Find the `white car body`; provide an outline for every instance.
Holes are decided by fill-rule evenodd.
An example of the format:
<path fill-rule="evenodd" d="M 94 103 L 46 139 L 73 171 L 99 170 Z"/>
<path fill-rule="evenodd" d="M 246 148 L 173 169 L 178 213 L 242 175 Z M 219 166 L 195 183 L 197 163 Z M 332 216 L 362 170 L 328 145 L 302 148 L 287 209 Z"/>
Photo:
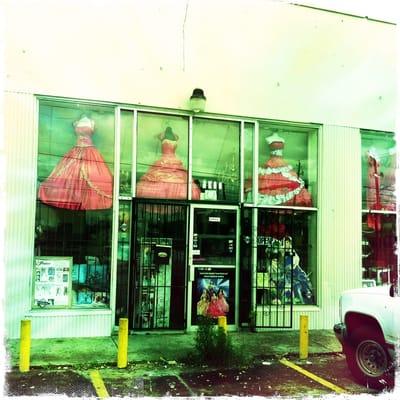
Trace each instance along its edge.
<path fill-rule="evenodd" d="M 340 321 L 346 324 L 346 317 L 355 313 L 365 315 L 370 317 L 377 321 L 383 333 L 386 343 L 391 347 L 399 344 L 400 336 L 400 296 L 390 296 L 390 285 L 354 289 L 348 290 L 342 293 L 339 301 L 340 313 Z M 347 331 L 347 335 L 351 332 Z"/>
<path fill-rule="evenodd" d="M 340 323 L 335 324 L 333 328 L 337 338 L 341 342 L 348 366 L 356 380 L 365 385 L 378 389 L 392 387 L 394 383 L 395 350 L 400 342 L 400 298 L 396 292 L 394 285 L 383 285 L 385 286 L 370 287 L 348 290 L 342 293 L 339 301 L 340 317 Z"/>

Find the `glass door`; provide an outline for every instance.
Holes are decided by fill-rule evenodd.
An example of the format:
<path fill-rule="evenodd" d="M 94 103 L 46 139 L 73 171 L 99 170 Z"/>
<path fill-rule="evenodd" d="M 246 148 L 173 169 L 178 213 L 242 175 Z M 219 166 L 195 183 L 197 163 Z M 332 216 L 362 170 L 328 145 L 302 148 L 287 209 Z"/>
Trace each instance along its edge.
<path fill-rule="evenodd" d="M 192 205 L 191 209 L 190 228 L 189 265 L 188 306 L 188 330 L 193 329 L 198 323 L 199 316 L 206 316 L 217 319 L 218 316 L 226 316 L 228 325 L 237 326 L 238 320 L 237 303 L 238 295 L 237 275 L 238 245 L 238 208 L 234 206 Z"/>

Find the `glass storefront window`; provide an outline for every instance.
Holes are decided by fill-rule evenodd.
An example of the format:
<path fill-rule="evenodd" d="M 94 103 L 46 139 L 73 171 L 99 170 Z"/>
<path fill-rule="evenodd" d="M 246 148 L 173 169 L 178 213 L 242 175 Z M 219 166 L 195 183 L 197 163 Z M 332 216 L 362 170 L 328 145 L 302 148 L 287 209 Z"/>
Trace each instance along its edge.
<path fill-rule="evenodd" d="M 281 305 L 290 304 L 293 299 L 293 304 L 316 304 L 316 256 L 313 245 L 316 241 L 316 214 L 312 212 L 287 210 L 283 211 L 259 209 L 258 214 L 257 243 L 257 261 L 255 282 L 256 290 L 256 306 L 262 306 Z"/>
<path fill-rule="evenodd" d="M 113 191 L 114 133 L 114 112 L 112 108 L 88 104 L 41 101 L 39 107 L 38 168 L 38 186 L 35 231 L 35 260 L 33 294 L 33 307 L 44 307 L 68 306 L 76 307 L 108 307 L 110 290 L 111 239 Z"/>
<path fill-rule="evenodd" d="M 317 189 L 317 130 L 312 128 L 287 126 L 281 124 L 267 123 L 260 123 L 259 130 L 259 157 L 258 180 L 258 197 L 256 203 L 262 205 L 275 206 L 279 205 L 284 206 L 315 207 L 317 203 L 316 199 Z M 252 202 L 252 182 L 249 178 L 244 184 L 245 196 L 246 201 Z"/>
<path fill-rule="evenodd" d="M 199 198 L 202 200 L 238 202 L 239 198 L 239 189 L 240 185 L 239 178 L 240 174 L 239 167 L 239 150 L 240 124 L 237 122 L 213 120 L 209 119 L 195 118 L 193 122 L 192 159 L 192 173 L 194 181 L 201 191 Z"/>
<path fill-rule="evenodd" d="M 395 179 L 396 163 L 396 146 L 394 134 L 382 132 L 361 131 L 362 145 L 362 199 L 363 203 L 362 208 L 366 210 L 381 210 L 396 211 Z"/>
<path fill-rule="evenodd" d="M 235 265 L 236 259 L 236 210 L 195 209 L 194 213 L 193 228 L 193 264 L 198 265 Z"/>
<path fill-rule="evenodd" d="M 362 220 L 363 225 L 362 234 L 362 264 L 363 272 L 362 276 L 364 285 L 371 285 L 375 286 L 385 284 L 397 282 L 397 263 L 396 244 L 397 240 L 396 235 L 396 214 L 370 214 L 364 213 Z M 379 225 L 380 229 L 369 228 L 368 221 L 372 216 L 374 220 L 374 226 Z"/>
<path fill-rule="evenodd" d="M 188 135 L 189 123 L 187 117 L 174 116 L 140 112 L 138 113 L 137 142 L 137 178 L 136 197 L 143 198 L 184 199 L 188 199 Z M 194 182 L 192 185 L 192 199 L 200 198 L 200 190 Z"/>
<path fill-rule="evenodd" d="M 368 131 L 362 130 L 361 134 L 362 152 L 362 206 L 363 210 L 362 223 L 362 268 L 363 286 L 388 284 L 397 280 L 396 229 L 396 194 L 395 190 L 396 158 L 396 145 L 394 133 Z"/>
<path fill-rule="evenodd" d="M 253 164 L 254 142 L 254 124 L 249 123 L 245 123 L 244 128 L 244 178 L 245 182 L 244 195 L 244 201 L 248 200 L 248 198 L 252 198 L 252 194 L 245 196 L 252 189 L 253 185 Z"/>
<path fill-rule="evenodd" d="M 120 124 L 121 127 L 120 140 L 120 195 L 131 195 L 131 181 L 132 177 L 131 173 L 132 169 L 132 148 L 133 126 L 133 112 L 131 111 L 122 110 L 120 116 L 121 119 Z"/>

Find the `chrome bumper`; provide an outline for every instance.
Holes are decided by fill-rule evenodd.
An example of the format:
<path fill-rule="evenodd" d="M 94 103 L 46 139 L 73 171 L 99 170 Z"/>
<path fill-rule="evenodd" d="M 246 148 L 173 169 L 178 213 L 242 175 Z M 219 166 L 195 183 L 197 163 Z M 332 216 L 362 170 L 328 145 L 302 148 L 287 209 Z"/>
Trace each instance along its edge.
<path fill-rule="evenodd" d="M 343 349 L 349 344 L 348 341 L 348 337 L 346 327 L 347 326 L 343 323 L 338 323 L 334 325 L 333 330 L 337 339 L 342 345 Z M 394 345 L 386 343 L 386 348 L 391 359 L 394 360 L 395 358 L 395 349 Z"/>
<path fill-rule="evenodd" d="M 335 334 L 336 337 L 342 345 L 345 343 L 347 335 L 346 327 L 344 323 L 338 323 L 334 325 L 333 330 Z"/>

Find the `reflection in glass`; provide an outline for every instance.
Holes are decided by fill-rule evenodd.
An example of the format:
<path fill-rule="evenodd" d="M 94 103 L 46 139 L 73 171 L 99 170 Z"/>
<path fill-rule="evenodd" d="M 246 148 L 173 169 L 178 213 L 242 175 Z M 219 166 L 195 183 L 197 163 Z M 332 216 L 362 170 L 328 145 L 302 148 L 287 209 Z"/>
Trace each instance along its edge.
<path fill-rule="evenodd" d="M 132 160 L 132 146 L 133 124 L 133 112 L 131 111 L 121 110 L 121 119 L 120 126 L 121 124 L 120 147 L 120 194 L 124 194 L 131 195 L 131 182 Z"/>
<path fill-rule="evenodd" d="M 362 154 L 363 200 L 363 208 L 371 210 L 382 210 L 395 211 L 396 207 L 395 181 L 396 161 L 396 151 L 394 135 L 386 133 L 362 131 Z M 369 227 L 374 228 L 374 225 L 379 223 L 372 214 L 368 220 Z"/>
<path fill-rule="evenodd" d="M 109 305 L 111 258 L 111 240 L 112 210 L 76 211 L 52 207 L 39 202 L 37 204 L 35 238 L 35 256 L 67 256 L 72 257 L 72 282 L 71 303 L 73 307 L 105 307 Z"/>
<path fill-rule="evenodd" d="M 221 265 L 235 265 L 236 259 L 236 210 L 220 210 L 204 209 L 196 210 L 194 215 L 193 246 L 193 264 Z"/>
<path fill-rule="evenodd" d="M 397 241 L 396 234 L 396 215 L 392 214 L 373 214 L 379 221 L 379 230 L 374 227 L 370 227 L 369 220 L 370 213 L 363 214 L 362 235 L 362 257 L 363 279 L 369 281 L 373 281 L 374 285 L 393 283 L 397 282 L 397 264 L 396 245 Z"/>
<path fill-rule="evenodd" d="M 192 167 L 192 172 L 194 180 L 201 188 L 200 200 L 225 201 L 237 202 L 239 198 L 239 142 L 240 124 L 236 122 L 211 120 L 198 118 L 195 117 L 193 127 L 193 147 L 192 156 L 193 160 Z"/>
<path fill-rule="evenodd" d="M 244 200 L 248 202 L 252 195 L 246 197 L 246 193 L 250 191 L 253 186 L 252 176 L 253 174 L 253 157 L 254 145 L 253 141 L 254 129 L 254 124 L 245 123 L 244 134 L 244 178 L 247 186 L 244 187 Z"/>

